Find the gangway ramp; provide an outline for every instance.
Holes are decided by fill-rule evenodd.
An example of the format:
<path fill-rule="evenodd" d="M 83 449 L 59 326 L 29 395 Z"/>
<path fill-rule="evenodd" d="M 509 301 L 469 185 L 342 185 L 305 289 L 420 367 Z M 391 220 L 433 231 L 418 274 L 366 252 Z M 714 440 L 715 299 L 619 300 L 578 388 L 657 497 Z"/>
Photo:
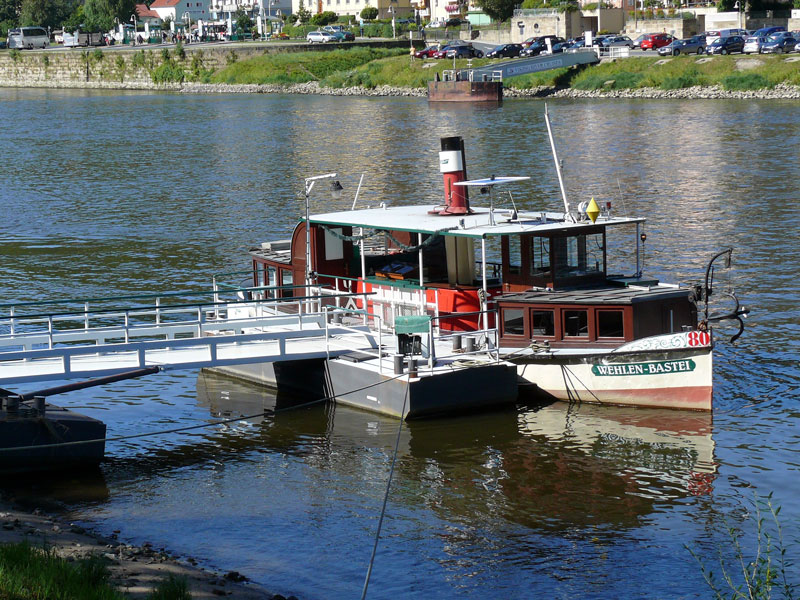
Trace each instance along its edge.
<path fill-rule="evenodd" d="M 596 64 L 601 60 L 593 49 L 579 49 L 551 55 L 514 59 L 494 65 L 489 65 L 473 69 L 473 81 L 485 78 L 489 80 L 505 79 L 512 77 L 553 69 L 584 64 Z"/>
<path fill-rule="evenodd" d="M 232 302 L 215 301 L 175 305 L 138 306 L 90 310 L 88 304 L 80 311 L 21 314 L 14 310 L 0 318 L 0 388 L 6 384 L 105 376 L 151 366 L 162 366 L 166 369 L 190 369 L 240 364 L 332 357 L 355 350 L 375 351 L 381 345 L 368 325 L 330 323 L 324 307 L 313 298 L 261 299 L 242 298 Z"/>

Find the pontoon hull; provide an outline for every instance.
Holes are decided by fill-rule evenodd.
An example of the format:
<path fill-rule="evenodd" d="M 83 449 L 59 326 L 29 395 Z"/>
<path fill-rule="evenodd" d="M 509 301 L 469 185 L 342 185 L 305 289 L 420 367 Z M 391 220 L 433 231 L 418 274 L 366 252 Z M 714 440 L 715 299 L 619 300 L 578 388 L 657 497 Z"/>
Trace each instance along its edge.
<path fill-rule="evenodd" d="M 561 400 L 608 404 L 710 411 L 712 407 L 712 348 L 705 347 L 694 349 L 643 351 L 597 355 L 555 355 L 534 354 L 512 359 L 517 365 L 521 393 L 542 394 Z"/>

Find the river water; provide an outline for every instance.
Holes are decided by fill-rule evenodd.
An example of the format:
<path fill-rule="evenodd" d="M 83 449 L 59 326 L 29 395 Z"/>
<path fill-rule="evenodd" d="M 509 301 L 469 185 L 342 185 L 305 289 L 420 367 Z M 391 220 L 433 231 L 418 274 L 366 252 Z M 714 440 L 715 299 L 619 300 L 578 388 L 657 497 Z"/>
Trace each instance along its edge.
<path fill-rule="evenodd" d="M 593 100 L 549 102 L 570 197 L 612 201 L 615 212 L 647 217 L 646 273 L 670 282 L 698 282 L 712 253 L 734 246 L 733 270 L 717 274 L 718 290 L 731 285 L 752 312 L 745 335 L 733 345 L 721 342 L 715 355 L 715 412 L 711 415 L 584 406 L 517 407 L 496 413 L 410 423 L 401 430 L 398 457 L 368 597 L 585 598 L 700 598 L 709 593 L 689 546 L 718 574 L 718 552 L 726 562 L 737 559 L 725 523 L 741 528 L 745 556 L 756 552 L 753 495 L 773 494 L 790 554 L 797 560 L 800 511 L 798 404 L 800 342 L 797 153 L 800 142 L 800 104 L 792 101 L 673 101 Z M 550 157 L 541 101 L 506 101 L 502 107 L 429 107 L 425 100 L 247 95 L 186 96 L 169 94 L 0 89 L 2 187 L 0 193 L 3 301 L 129 294 L 209 285 L 213 274 L 248 268 L 245 249 L 264 240 L 287 237 L 303 213 L 302 178 L 336 170 L 347 190 L 338 204 L 314 193 L 312 211 L 349 207 L 361 173 L 366 174 L 359 203 L 439 203 L 438 137 L 463 135 L 470 176 L 531 175 L 532 181 L 514 194 L 518 205 L 533 209 L 560 207 L 558 184 Z M 383 499 L 399 422 L 344 408 L 318 406 L 189 432 L 109 443 L 101 473 L 4 484 L 7 491 L 31 502 L 57 504 L 76 520 L 135 543 L 152 542 L 218 570 L 236 570 L 276 592 L 307 598 L 354 598 L 361 593 Z M 254 414 L 276 402 L 269 392 L 198 372 L 175 372 L 60 396 L 56 402 L 107 422 L 110 436 L 123 436 Z"/>

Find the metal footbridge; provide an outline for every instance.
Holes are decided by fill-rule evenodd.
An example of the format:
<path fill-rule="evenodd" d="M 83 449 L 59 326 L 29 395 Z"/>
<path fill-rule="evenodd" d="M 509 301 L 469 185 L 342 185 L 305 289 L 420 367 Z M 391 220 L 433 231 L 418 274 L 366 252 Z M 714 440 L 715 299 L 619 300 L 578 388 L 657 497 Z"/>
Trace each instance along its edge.
<path fill-rule="evenodd" d="M 318 297 L 275 298 L 266 288 L 240 288 L 230 300 L 221 300 L 219 290 L 83 300 L 53 300 L 0 305 L 0 388 L 6 384 L 107 376 L 155 366 L 170 370 L 329 357 L 362 349 L 375 351 L 381 347 L 380 332 L 370 328 L 365 317 L 362 323 L 345 325 L 330 318 L 339 303 L 352 303 L 356 294 L 338 294 L 334 303 L 323 306 Z M 200 300 L 186 301 L 192 295 L 206 297 Z M 120 307 L 122 301 L 135 303 Z"/>
<path fill-rule="evenodd" d="M 595 49 L 589 49 L 579 49 L 551 55 L 516 59 L 492 65 L 472 69 L 472 80 L 504 80 L 508 78 L 548 70 L 585 64 L 595 64 L 601 61 Z"/>

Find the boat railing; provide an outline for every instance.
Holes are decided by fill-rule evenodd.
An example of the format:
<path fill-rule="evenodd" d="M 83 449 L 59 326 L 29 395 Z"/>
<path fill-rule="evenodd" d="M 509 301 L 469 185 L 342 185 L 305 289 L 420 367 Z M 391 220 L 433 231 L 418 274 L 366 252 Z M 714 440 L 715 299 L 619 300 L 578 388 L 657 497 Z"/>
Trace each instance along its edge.
<path fill-rule="evenodd" d="M 488 356 L 491 362 L 499 362 L 499 334 L 496 328 L 480 329 L 461 331 L 443 328 L 439 322 L 445 320 L 464 318 L 473 318 L 478 322 L 490 322 L 487 315 L 495 311 L 475 311 L 473 312 L 430 317 L 425 341 L 421 345 L 421 355 L 424 361 L 420 366 L 421 372 L 432 372 L 437 365 L 446 362 L 451 365 L 479 359 Z M 394 329 L 386 324 L 380 314 L 365 310 L 328 306 L 325 324 L 334 323 L 337 330 L 348 329 L 348 320 L 356 322 L 368 322 L 378 338 L 375 346 L 371 348 L 359 349 L 359 353 L 373 356 L 377 361 L 379 371 L 382 375 L 385 370 L 394 369 L 394 356 L 401 353 L 399 345 L 395 352 L 387 353 L 384 344 L 384 335 L 392 335 Z M 337 338 L 326 335 L 328 356 L 337 344 L 348 343 Z M 364 334 L 363 328 L 351 325 L 353 333 Z M 390 360 L 391 368 L 386 364 Z M 451 347 L 450 351 L 442 350 Z"/>
<path fill-rule="evenodd" d="M 164 305 L 156 298 L 155 304 L 93 309 L 85 301 L 83 310 L 71 311 L 16 313 L 9 315 L 0 315 L 0 352 L 23 350 L 51 349 L 60 345 L 78 346 L 123 343 L 127 344 L 136 341 L 167 340 L 242 333 L 251 330 L 282 326 L 302 329 L 323 328 L 324 313 L 321 307 L 315 312 L 308 308 L 313 304 L 319 306 L 319 296 L 296 296 L 289 298 L 254 298 L 252 294 L 262 293 L 264 287 L 244 288 L 246 298 L 237 295 L 233 300 L 226 300 Z M 364 303 L 366 294 L 356 294 Z M 337 300 L 347 302 L 346 294 Z"/>

